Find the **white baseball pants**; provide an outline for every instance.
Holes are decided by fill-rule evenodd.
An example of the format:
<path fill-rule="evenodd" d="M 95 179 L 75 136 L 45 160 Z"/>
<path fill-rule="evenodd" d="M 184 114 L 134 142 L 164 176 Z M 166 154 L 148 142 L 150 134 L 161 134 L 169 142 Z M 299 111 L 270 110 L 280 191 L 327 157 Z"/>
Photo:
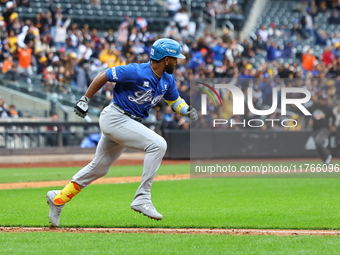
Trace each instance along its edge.
<path fill-rule="evenodd" d="M 142 124 L 125 115 L 111 105 L 105 107 L 101 113 L 99 120 L 100 127 L 102 132 L 102 136 L 98 144 L 94 158 L 90 163 L 73 176 L 72 182 L 78 183 L 82 189 L 87 186 L 95 180 L 106 175 L 110 167 L 120 156 L 126 148 L 136 149 L 145 151 L 145 155 L 143 167 L 142 181 L 135 195 L 131 205 L 138 205 L 151 202 L 151 188 L 153 180 L 160 165 L 163 157 L 166 151 L 167 145 L 163 137 L 159 135 Z"/>

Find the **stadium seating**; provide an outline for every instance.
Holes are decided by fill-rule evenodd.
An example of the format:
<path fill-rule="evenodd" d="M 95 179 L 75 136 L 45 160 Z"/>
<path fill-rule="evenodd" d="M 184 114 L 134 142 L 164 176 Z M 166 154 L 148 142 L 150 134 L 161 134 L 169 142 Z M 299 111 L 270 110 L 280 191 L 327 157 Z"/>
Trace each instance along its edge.
<path fill-rule="evenodd" d="M 256 34 L 260 26 L 263 24 L 268 28 L 271 23 L 275 23 L 277 26 L 281 24 L 285 24 L 287 28 L 290 32 L 290 30 L 294 22 L 299 22 L 303 15 L 302 13 L 296 12 L 293 11 L 298 1 L 286 0 L 276 1 L 278 0 L 271 0 L 268 4 L 260 17 L 253 31 L 254 36 Z M 270 38 L 271 41 L 275 41 L 282 50 L 285 42 L 289 41 L 293 42 L 294 47 L 292 52 L 296 52 L 296 56 L 300 54 L 306 46 L 310 46 L 313 48 L 315 56 L 321 56 L 324 50 L 324 46 L 315 45 L 315 37 L 311 36 L 308 38 L 303 40 L 295 36 L 291 36 L 287 36 L 274 38 Z M 318 25 L 318 30 L 325 30 L 327 34 L 333 35 L 336 28 L 334 25 L 328 25 L 329 13 L 319 13 L 314 18 L 314 23 Z M 300 59 L 294 55 L 292 60 L 288 60 L 288 62 L 294 61 L 295 62 L 300 63 Z M 260 59 L 258 56 L 256 60 Z"/>
<path fill-rule="evenodd" d="M 103 29 L 117 29 L 120 23 L 122 22 L 125 15 L 135 18 L 141 16 L 147 18 L 150 31 L 162 31 L 169 21 L 167 9 L 154 1 L 143 1 L 111 0 L 102 0 L 100 6 L 91 5 L 88 0 L 82 0 L 73 5 L 70 4 L 74 1 L 68 0 L 55 0 L 52 6 L 53 10 L 56 6 L 56 4 L 61 4 L 62 9 L 70 8 L 69 13 L 72 17 L 73 21 L 80 25 L 87 24 L 92 28 Z M 48 10 L 49 6 L 48 0 L 40 1 L 35 0 L 30 3 L 30 7 L 22 6 L 16 9 L 23 19 L 33 18 L 40 12 Z"/>

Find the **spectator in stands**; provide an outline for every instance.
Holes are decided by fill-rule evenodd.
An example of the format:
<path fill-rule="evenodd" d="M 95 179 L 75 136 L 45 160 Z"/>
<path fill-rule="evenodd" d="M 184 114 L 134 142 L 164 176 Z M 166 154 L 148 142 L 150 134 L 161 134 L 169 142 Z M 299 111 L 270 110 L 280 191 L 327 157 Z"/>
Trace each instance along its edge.
<path fill-rule="evenodd" d="M 239 78 L 248 78 L 246 79 L 251 78 L 255 78 L 252 68 L 252 65 L 250 64 L 246 64 L 246 66 L 245 66 L 243 71 L 240 75 Z"/>
<path fill-rule="evenodd" d="M 38 61 L 37 68 L 37 74 L 44 74 L 46 71 L 47 65 L 48 67 L 48 58 L 46 56 L 42 56 Z"/>
<path fill-rule="evenodd" d="M 328 11 L 327 2 L 325 1 L 321 1 L 319 5 L 319 11 L 322 13 L 327 13 Z"/>
<path fill-rule="evenodd" d="M 8 44 L 7 43 L 3 45 L 2 44 L 2 48 L 0 50 L 1 51 L 0 54 L 0 61 L 4 61 L 7 56 L 11 54 L 10 52 L 10 48 Z M 1 47 L 1 43 L 0 46 Z"/>
<path fill-rule="evenodd" d="M 223 63 L 225 57 L 225 55 L 227 48 L 226 50 L 226 46 L 223 42 L 222 39 L 218 39 L 218 40 L 216 44 L 212 49 L 213 55 L 213 62 L 214 66 L 220 67 L 224 64 Z"/>
<path fill-rule="evenodd" d="M 274 22 L 273 21 L 270 25 L 270 27 L 268 29 L 268 33 L 269 37 L 278 37 L 282 36 L 280 29 L 279 30 Z"/>
<path fill-rule="evenodd" d="M 328 66 L 333 63 L 333 62 L 336 58 L 336 56 L 334 52 L 333 53 L 333 49 L 332 46 L 330 46 L 326 48 L 322 56 L 322 62 L 327 66 Z"/>
<path fill-rule="evenodd" d="M 27 33 L 24 39 L 24 43 L 27 45 L 31 44 L 33 45 L 32 49 L 34 49 L 35 42 L 38 40 L 39 40 L 39 30 L 32 24 L 30 20 L 27 20 L 26 23 L 28 27 Z"/>
<path fill-rule="evenodd" d="M 260 35 L 257 35 L 257 37 L 253 44 L 255 52 L 258 53 L 262 52 L 266 50 L 267 50 L 267 44 L 262 38 Z"/>
<path fill-rule="evenodd" d="M 291 59 L 292 57 L 293 51 L 292 53 L 293 46 L 292 42 L 289 41 L 284 44 L 284 48 L 282 52 L 282 58 L 287 59 Z"/>
<path fill-rule="evenodd" d="M 326 32 L 323 30 L 320 31 L 320 33 L 316 30 L 314 30 L 314 34 L 316 39 L 315 44 L 316 45 L 325 46 L 329 46 L 331 45 L 331 41 L 328 36 Z"/>
<path fill-rule="evenodd" d="M 181 9 L 182 6 L 181 5 L 180 0 L 167 0 L 168 8 L 168 13 L 170 18 L 173 18 L 177 12 Z"/>
<path fill-rule="evenodd" d="M 244 47 L 244 51 L 242 52 L 242 56 L 248 58 L 253 58 L 255 55 L 255 49 L 252 43 L 247 39 L 246 38 L 242 44 L 243 49 Z"/>
<path fill-rule="evenodd" d="M 277 42 L 271 42 L 268 48 L 267 49 L 267 59 L 270 61 L 274 61 L 280 57 L 281 57 L 281 51 L 276 43 Z"/>
<path fill-rule="evenodd" d="M 9 54 L 5 59 L 5 60 L 2 64 L 2 73 L 4 74 L 4 78 L 12 81 L 15 82 L 17 81 L 17 76 L 16 67 L 13 61 L 13 58 L 11 54 Z"/>
<path fill-rule="evenodd" d="M 45 16 L 44 12 L 40 12 L 42 13 L 38 13 L 34 19 L 33 23 L 35 27 L 39 29 L 39 34 L 42 34 L 43 32 L 44 27 L 47 26 L 48 26 L 48 21 L 45 17 Z"/>
<path fill-rule="evenodd" d="M 262 41 L 267 42 L 269 37 L 269 33 L 265 25 L 263 24 L 258 31 L 258 35 L 261 37 Z"/>
<path fill-rule="evenodd" d="M 41 36 L 40 40 L 37 40 L 35 46 L 35 52 L 36 54 L 47 55 L 51 50 L 50 44 L 49 42 L 48 35 L 45 35 Z"/>
<path fill-rule="evenodd" d="M 197 72 L 199 67 L 204 66 L 205 66 L 206 62 L 206 59 L 205 59 L 208 54 L 208 50 L 205 48 L 203 48 L 199 51 L 195 52 L 191 59 L 190 60 L 188 66 L 188 68 L 192 69 L 195 72 Z"/>
<path fill-rule="evenodd" d="M 99 35 L 98 34 L 98 33 L 97 29 L 92 29 L 91 38 L 91 40 L 94 44 L 94 48 L 97 49 L 100 47 L 101 43 L 101 39 Z"/>
<path fill-rule="evenodd" d="M 14 32 L 14 30 L 10 30 L 8 38 L 7 38 L 10 49 L 11 54 L 15 53 L 17 49 L 17 37 Z"/>
<path fill-rule="evenodd" d="M 301 19 L 302 30 L 305 37 L 306 38 L 307 38 L 314 35 L 314 26 L 313 19 L 311 15 L 311 9 L 308 7 L 305 11 L 304 15 Z"/>
<path fill-rule="evenodd" d="M 19 47 L 24 48 L 26 44 L 24 42 L 25 38 L 27 34 L 28 29 L 29 31 L 29 26 L 26 25 L 22 27 L 22 31 L 17 37 L 18 48 Z"/>
<path fill-rule="evenodd" d="M 7 30 L 5 25 L 5 21 L 1 20 L 0 21 L 0 37 L 1 39 L 6 37 L 7 35 Z"/>
<path fill-rule="evenodd" d="M 43 81 L 45 90 L 50 92 L 54 91 L 57 84 L 57 77 L 52 66 L 48 66 L 44 71 L 43 77 Z"/>
<path fill-rule="evenodd" d="M 81 34 L 77 27 L 72 25 L 71 30 L 67 39 L 67 49 L 68 51 L 78 53 L 78 49 L 81 39 Z"/>
<path fill-rule="evenodd" d="M 109 68 L 116 66 L 117 66 L 116 63 L 117 60 L 116 49 L 114 45 L 109 46 L 109 44 L 106 44 L 104 49 L 101 52 L 99 56 L 99 60 L 104 64 L 107 64 L 105 65 L 108 69 Z"/>
<path fill-rule="evenodd" d="M 216 16 L 216 10 L 212 2 L 211 1 L 207 1 L 205 4 L 205 6 L 203 10 L 204 13 L 209 17 L 215 18 Z M 209 23 L 212 21 L 208 20 L 208 24 Z"/>
<path fill-rule="evenodd" d="M 222 34 L 221 38 L 224 43 L 231 43 L 232 41 L 232 36 L 230 34 L 230 29 L 226 28 L 223 30 L 223 36 Z"/>
<path fill-rule="evenodd" d="M 301 12 L 305 11 L 308 6 L 308 1 L 306 0 L 300 0 L 300 2 L 294 6 L 296 7 L 292 10 L 297 12 Z"/>
<path fill-rule="evenodd" d="M 32 48 L 34 44 L 34 42 L 33 41 L 29 41 L 29 44 L 24 46 L 23 48 L 21 47 L 18 48 L 18 53 L 17 51 L 18 57 L 18 73 L 26 77 L 26 81 L 29 83 L 31 83 L 31 81 L 30 77 L 32 76 L 33 72 L 31 64 L 31 60 L 33 51 Z"/>
<path fill-rule="evenodd" d="M 288 36 L 289 34 L 289 29 L 287 29 L 286 25 L 283 23 L 281 23 L 279 28 L 278 29 L 280 33 L 281 38 L 283 36 Z"/>
<path fill-rule="evenodd" d="M 339 32 L 335 32 L 333 38 L 331 39 L 331 43 L 334 47 L 335 44 L 340 42 L 340 33 Z"/>
<path fill-rule="evenodd" d="M 180 34 L 185 38 L 188 36 L 189 23 L 190 19 L 189 16 L 186 11 L 186 8 L 181 8 L 175 15 L 173 19 L 176 23 L 178 26 Z"/>
<path fill-rule="evenodd" d="M 110 28 L 107 32 L 107 36 L 105 37 L 105 41 L 109 44 L 114 44 L 116 42 L 115 37 L 113 33 L 113 30 L 111 29 Z"/>
<path fill-rule="evenodd" d="M 312 71 L 317 63 L 317 59 L 316 58 L 313 54 L 313 50 L 311 49 L 309 49 L 304 55 L 303 53 L 302 60 L 302 67 L 305 71 L 305 73 L 309 71 Z"/>
<path fill-rule="evenodd" d="M 229 45 L 229 46 L 226 51 L 226 56 L 229 60 L 229 61 L 237 63 L 240 62 L 236 59 L 242 59 L 242 57 L 241 57 L 244 50 L 244 49 L 241 44 L 240 45 L 236 39 Z"/>
<path fill-rule="evenodd" d="M 334 10 L 331 14 L 331 15 L 328 19 L 328 24 L 333 25 L 338 25 L 340 24 L 340 20 L 336 12 Z"/>
<path fill-rule="evenodd" d="M 4 18 L 4 20 L 6 24 L 10 24 L 10 17 L 14 12 L 15 14 L 16 3 L 13 1 L 7 1 L 6 4 L 6 8 L 3 10 L 2 15 Z M 9 27 L 8 28 L 9 30 Z"/>
<path fill-rule="evenodd" d="M 128 16 L 124 16 L 124 21 L 119 25 L 118 30 L 118 36 L 117 40 L 119 44 L 120 48 L 123 44 L 126 44 L 128 40 L 129 32 L 129 25 L 130 27 L 133 23 L 133 20 L 129 17 Z"/>
<path fill-rule="evenodd" d="M 6 104 L 5 105 L 5 101 L 2 97 L 1 95 L 0 97 L 0 118 L 3 118 L 4 119 L 9 117 L 8 110 L 8 108 Z"/>
<path fill-rule="evenodd" d="M 65 21 L 62 20 L 63 16 L 62 14 L 56 14 L 56 33 L 54 39 L 55 45 L 58 50 L 61 48 L 66 48 L 67 29 L 69 26 L 71 22 L 71 16 L 69 15 Z"/>
<path fill-rule="evenodd" d="M 316 5 L 314 0 L 312 0 L 309 2 L 310 14 L 313 18 L 318 14 L 318 7 Z"/>
<path fill-rule="evenodd" d="M 233 0 L 230 8 L 231 9 L 231 13 L 229 14 L 238 15 L 242 15 L 243 13 L 242 9 L 238 4 L 238 0 Z"/>
<path fill-rule="evenodd" d="M 19 114 L 17 110 L 16 111 L 16 106 L 13 104 L 12 103 L 9 107 L 9 117 L 12 118 L 19 118 Z"/>
<path fill-rule="evenodd" d="M 83 59 L 87 61 L 89 60 L 93 53 L 92 46 L 92 41 L 90 40 L 84 40 L 82 44 L 78 47 L 78 59 L 79 61 Z"/>
<path fill-rule="evenodd" d="M 293 25 L 290 32 L 291 36 L 299 36 L 303 38 L 305 38 L 305 37 L 301 28 L 300 27 L 298 22 L 294 21 Z"/>
<path fill-rule="evenodd" d="M 164 37 L 175 39 L 179 36 L 179 31 L 176 25 L 176 22 L 172 20 L 172 22 L 171 20 L 168 26 L 167 25 L 164 31 Z"/>
<path fill-rule="evenodd" d="M 337 58 L 340 57 L 340 42 L 338 42 L 334 44 L 334 52 Z"/>
<path fill-rule="evenodd" d="M 51 0 L 49 3 L 49 10 L 51 14 L 51 22 L 50 33 L 52 38 L 54 39 L 56 34 L 56 28 L 57 20 L 57 16 L 62 14 L 61 5 L 59 4 L 58 3 L 53 11 L 52 5 L 53 1 Z"/>
<path fill-rule="evenodd" d="M 279 78 L 284 78 L 282 79 L 289 78 L 293 78 L 294 74 L 294 73 L 291 69 L 290 71 L 290 67 L 289 63 L 285 63 L 284 65 L 280 66 L 279 66 L 278 70 L 278 74 Z"/>
<path fill-rule="evenodd" d="M 193 11 L 189 22 L 189 36 L 197 39 L 203 36 L 204 28 L 204 23 L 200 14 L 198 11 Z"/>

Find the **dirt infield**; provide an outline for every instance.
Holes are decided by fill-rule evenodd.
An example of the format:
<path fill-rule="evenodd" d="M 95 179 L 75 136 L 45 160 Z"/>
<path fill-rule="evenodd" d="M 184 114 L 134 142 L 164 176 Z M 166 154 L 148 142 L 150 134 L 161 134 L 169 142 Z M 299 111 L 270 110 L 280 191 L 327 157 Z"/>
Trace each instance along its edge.
<path fill-rule="evenodd" d="M 69 181 L 70 180 L 65 180 L 63 181 L 48 181 L 34 182 L 4 183 L 0 183 L 0 190 L 10 189 L 33 188 L 47 187 L 60 186 L 65 186 Z M 102 184 L 123 183 L 127 183 L 140 182 L 141 180 L 141 176 L 132 176 L 130 177 L 120 177 L 102 178 L 95 181 L 91 184 Z M 188 179 L 190 178 L 190 174 L 176 174 L 172 175 L 162 175 L 156 176 L 154 180 L 157 181 L 164 181 L 175 180 Z"/>
<path fill-rule="evenodd" d="M 192 228 L 183 229 L 161 228 L 68 228 L 40 227 L 0 227 L 0 232 L 9 233 L 18 233 L 41 232 L 71 233 L 138 233 L 161 234 L 188 234 L 223 235 L 265 235 L 286 236 L 307 235 L 330 236 L 336 236 L 340 235 L 340 230 L 296 230 L 262 229 L 196 229 Z"/>

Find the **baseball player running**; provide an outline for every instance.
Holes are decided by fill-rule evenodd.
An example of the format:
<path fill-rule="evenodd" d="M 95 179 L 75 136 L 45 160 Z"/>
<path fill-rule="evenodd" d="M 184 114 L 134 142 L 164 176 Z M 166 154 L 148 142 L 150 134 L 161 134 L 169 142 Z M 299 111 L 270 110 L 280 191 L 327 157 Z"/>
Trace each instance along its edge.
<path fill-rule="evenodd" d="M 84 118 L 87 114 L 89 108 L 88 104 L 93 95 L 109 81 L 116 83 L 112 103 L 102 110 L 99 120 L 102 135 L 97 147 L 95 155 L 92 161 L 73 176 L 72 180 L 61 190 L 53 190 L 46 193 L 47 201 L 50 207 L 49 216 L 50 221 L 53 226 L 58 226 L 62 209 L 68 202 L 84 188 L 97 179 L 106 175 L 111 165 L 116 161 L 126 148 L 136 149 L 145 151 L 142 179 L 131 204 L 132 209 L 152 219 L 160 220 L 164 217 L 154 208 L 151 199 L 151 189 L 152 183 L 166 150 L 167 145 L 165 140 L 156 133 L 140 123 L 142 118 L 146 118 L 151 107 L 157 104 L 163 97 L 171 107 L 173 111 L 192 120 L 198 120 L 197 111 L 186 103 L 179 95 L 173 75 L 177 62 L 177 58 L 186 59 L 180 52 L 180 45 L 174 40 L 164 38 L 156 41 L 152 46 L 149 63 L 137 64 L 131 64 L 123 66 L 113 67 L 101 72 L 92 82 L 85 94 L 76 104 L 74 110 L 77 115 Z"/>

